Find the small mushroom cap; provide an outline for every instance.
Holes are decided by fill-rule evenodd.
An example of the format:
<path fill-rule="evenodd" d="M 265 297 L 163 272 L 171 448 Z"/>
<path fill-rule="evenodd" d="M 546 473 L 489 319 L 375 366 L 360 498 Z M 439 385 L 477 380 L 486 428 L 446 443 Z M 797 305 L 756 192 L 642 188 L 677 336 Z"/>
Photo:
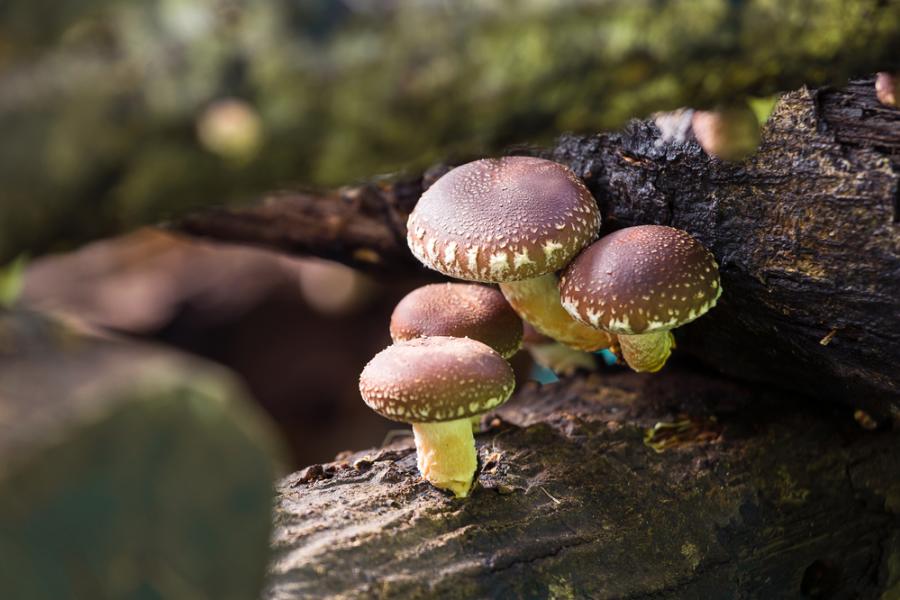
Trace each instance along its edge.
<path fill-rule="evenodd" d="M 414 255 L 426 266 L 458 279 L 498 283 L 532 278 L 561 269 L 586 245 L 595 239 L 600 225 L 600 214 L 595 200 L 582 182 L 569 168 L 551 161 L 530 157 L 514 156 L 480 160 L 457 167 L 439 179 L 423 194 L 408 220 L 408 244 Z"/>
<path fill-rule="evenodd" d="M 647 225 L 623 229 L 605 236 L 582 252 L 563 273 L 560 282 L 562 304 L 574 318 L 598 328 L 619 334 L 631 335 L 668 330 L 692 321 L 714 307 L 721 291 L 718 267 L 712 254 L 685 231 L 665 226 Z"/>
<path fill-rule="evenodd" d="M 377 354 L 366 366 L 360 376 L 360 392 L 367 405 L 386 418 L 411 423 L 441 422 L 465 418 L 481 414 L 505 402 L 511 394 L 515 385 L 514 373 L 506 360 L 485 344 L 471 339 L 438 336 L 414 339 L 397 343 Z"/>
<path fill-rule="evenodd" d="M 401 300 L 392 313 L 390 328 L 391 337 L 395 342 L 422 337 L 436 336 L 467 337 L 481 342 L 489 346 L 506 359 L 517 353 L 522 344 L 523 330 L 522 321 L 509 305 L 501 292 L 497 289 L 476 284 L 444 283 L 427 285 L 416 289 Z"/>

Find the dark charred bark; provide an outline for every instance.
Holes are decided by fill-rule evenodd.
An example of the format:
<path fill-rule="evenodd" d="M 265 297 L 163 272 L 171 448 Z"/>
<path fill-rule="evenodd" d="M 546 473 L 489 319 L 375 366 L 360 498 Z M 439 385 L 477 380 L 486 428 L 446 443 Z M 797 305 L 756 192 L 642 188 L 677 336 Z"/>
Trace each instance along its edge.
<path fill-rule="evenodd" d="M 707 316 L 676 333 L 680 350 L 694 354 L 716 369 L 747 380 L 762 381 L 809 396 L 841 401 L 863 408 L 880 420 L 900 416 L 900 227 L 900 111 L 877 104 L 871 79 L 837 90 L 798 91 L 785 95 L 768 121 L 758 153 L 743 163 L 726 163 L 707 157 L 693 141 L 664 141 L 653 122 L 633 122 L 623 133 L 563 137 L 555 148 L 539 152 L 571 166 L 588 183 L 601 205 L 606 230 L 641 223 L 668 224 L 688 230 L 711 249 L 720 263 L 725 291 L 718 307 Z M 347 191 L 339 197 L 287 196 L 256 207 L 199 214 L 180 224 L 186 232 L 225 240 L 265 245 L 285 252 L 308 252 L 383 271 L 406 272 L 417 268 L 405 247 L 404 222 L 423 186 L 421 180 Z"/>
<path fill-rule="evenodd" d="M 900 591 L 900 491 L 895 474 L 900 472 L 900 434 L 886 430 L 864 431 L 846 411 L 811 411 L 793 398 L 674 368 L 655 376 L 603 373 L 543 387 L 528 387 L 506 406 L 488 430 L 476 437 L 481 470 L 471 498 L 460 502 L 422 482 L 416 471 L 415 452 L 408 438 L 385 449 L 355 453 L 335 463 L 313 466 L 282 481 L 276 512 L 275 554 L 266 598 L 282 600 L 307 597 L 392 598 L 894 598 Z"/>
<path fill-rule="evenodd" d="M 407 218 L 422 191 L 421 179 L 408 182 L 347 188 L 336 194 L 324 195 L 285 192 L 276 194 L 257 205 L 244 208 L 209 210 L 183 219 L 171 227 L 189 234 L 220 240 L 261 246 L 292 254 L 311 254 L 345 263 L 355 267 L 379 273 L 407 274 L 422 268 L 407 249 L 405 239 Z"/>

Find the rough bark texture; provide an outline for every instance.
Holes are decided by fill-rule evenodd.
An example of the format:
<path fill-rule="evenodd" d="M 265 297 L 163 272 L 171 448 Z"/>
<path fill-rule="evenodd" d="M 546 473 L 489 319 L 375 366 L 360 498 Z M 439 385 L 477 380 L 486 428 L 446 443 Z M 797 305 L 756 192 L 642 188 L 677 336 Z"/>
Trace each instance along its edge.
<path fill-rule="evenodd" d="M 0 597 L 13 599 L 108 598 L 252 598 L 258 593 L 265 571 L 276 454 L 270 431 L 230 375 L 206 362 L 146 344 L 98 337 L 34 313 L 0 311 Z"/>
<path fill-rule="evenodd" d="M 769 382 L 801 393 L 861 406 L 879 418 L 900 415 L 900 176 L 900 111 L 877 104 L 871 79 L 838 90 L 798 91 L 785 95 L 770 117 L 759 152 L 747 161 L 735 164 L 708 158 L 694 141 L 664 141 L 653 122 L 633 122 L 623 133 L 563 137 L 555 148 L 539 152 L 571 166 L 588 184 L 600 203 L 606 229 L 642 223 L 665 223 L 688 230 L 712 250 L 721 266 L 725 292 L 718 307 L 704 318 L 676 332 L 680 350 L 692 353 L 719 370 L 747 379 Z M 360 266 L 366 256 L 382 270 L 400 272 L 422 269 L 410 261 L 405 242 L 404 220 L 428 178 L 346 192 L 342 197 L 291 196 L 256 207 L 195 215 L 181 226 L 187 232 L 232 241 L 261 244 L 288 252 L 311 252 Z M 324 236 L 297 215 L 330 215 L 329 235 Z"/>
<path fill-rule="evenodd" d="M 500 419 L 476 438 L 481 469 L 470 499 L 460 502 L 422 482 L 416 473 L 414 448 L 408 439 L 385 449 L 357 453 L 335 463 L 311 467 L 282 481 L 276 514 L 275 551 L 266 598 L 282 600 L 305 597 L 406 598 L 896 598 L 900 591 L 900 484 L 893 475 L 900 471 L 900 433 L 862 430 L 846 412 L 813 411 L 778 393 L 748 389 L 732 382 L 673 368 L 655 376 L 604 373 L 526 390 L 500 410 Z"/>
<path fill-rule="evenodd" d="M 273 195 L 258 205 L 244 208 L 211 210 L 188 216 L 171 226 L 186 233 L 215 239 L 257 245 L 292 254 L 312 254 L 346 263 L 352 266 L 381 273 L 408 274 L 416 270 L 425 271 L 408 250 L 405 240 L 407 219 L 422 191 L 422 178 L 410 181 L 350 188 L 331 195 L 318 195 L 306 193 L 284 193 Z"/>

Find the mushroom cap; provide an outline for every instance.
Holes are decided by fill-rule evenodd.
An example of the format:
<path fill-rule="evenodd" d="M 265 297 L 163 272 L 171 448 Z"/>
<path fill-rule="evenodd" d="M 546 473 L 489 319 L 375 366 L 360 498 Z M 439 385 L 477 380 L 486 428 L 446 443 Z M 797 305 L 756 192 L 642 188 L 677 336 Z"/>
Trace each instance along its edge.
<path fill-rule="evenodd" d="M 714 257 L 708 250 L 685 231 L 665 226 L 645 225 L 622 229 L 603 237 L 580 254 L 563 273 L 560 282 L 560 292 L 563 305 L 572 317 L 592 326 L 619 334 L 633 335 L 668 330 L 689 322 L 704 314 L 715 305 L 721 291 L 718 267 Z"/>
<path fill-rule="evenodd" d="M 408 244 L 414 255 L 426 266 L 457 279 L 498 283 L 532 278 L 561 269 L 586 245 L 595 239 L 600 225 L 600 213 L 594 198 L 578 177 L 568 168 L 552 161 L 531 157 L 513 156 L 474 161 L 456 168 L 439 179 L 423 194 L 408 220 Z"/>
<path fill-rule="evenodd" d="M 506 359 L 517 353 L 522 344 L 523 330 L 522 321 L 509 305 L 501 292 L 497 289 L 476 284 L 452 283 L 442 283 L 423 286 L 411 292 L 398 303 L 391 316 L 390 331 L 392 339 L 396 342 L 421 337 L 437 336 L 466 337 L 479 341 L 489 346 Z"/>
<path fill-rule="evenodd" d="M 471 339 L 437 336 L 403 341 L 390 346 L 375 356 L 362 371 L 359 384 L 361 395 L 368 406 L 386 418 L 411 423 L 441 422 L 465 418 L 481 414 L 505 402 L 511 394 L 515 385 L 514 373 L 506 360 L 485 344 Z"/>

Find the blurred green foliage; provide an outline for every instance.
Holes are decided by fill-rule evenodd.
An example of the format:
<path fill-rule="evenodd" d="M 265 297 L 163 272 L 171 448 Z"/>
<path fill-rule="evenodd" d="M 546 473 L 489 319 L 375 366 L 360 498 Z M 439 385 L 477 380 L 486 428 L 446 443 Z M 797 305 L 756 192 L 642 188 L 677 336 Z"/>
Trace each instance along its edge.
<path fill-rule="evenodd" d="M 21 255 L 5 266 L 0 266 L 0 307 L 9 307 L 13 305 L 19 297 L 23 289 L 25 269 L 28 261 L 25 255 Z"/>
<path fill-rule="evenodd" d="M 840 83 L 848 77 L 897 67 L 900 54 L 900 0 L 496 0 L 445 2 L 434 0 L 324 0 L 253 2 L 246 0 L 75 1 L 12 0 L 0 6 L 0 263 L 25 250 L 38 253 L 183 213 L 199 206 L 246 200 L 275 187 L 342 184 L 375 174 L 417 168 L 440 159 L 493 153 L 513 143 L 540 143 L 565 130 L 592 131 L 621 126 L 629 118 L 684 105 L 705 107 L 746 95 L 764 96 L 804 84 Z M 219 100 L 238 98 L 252 111 L 243 122 L 259 124 L 252 136 L 223 116 L 212 146 L 196 130 Z"/>

